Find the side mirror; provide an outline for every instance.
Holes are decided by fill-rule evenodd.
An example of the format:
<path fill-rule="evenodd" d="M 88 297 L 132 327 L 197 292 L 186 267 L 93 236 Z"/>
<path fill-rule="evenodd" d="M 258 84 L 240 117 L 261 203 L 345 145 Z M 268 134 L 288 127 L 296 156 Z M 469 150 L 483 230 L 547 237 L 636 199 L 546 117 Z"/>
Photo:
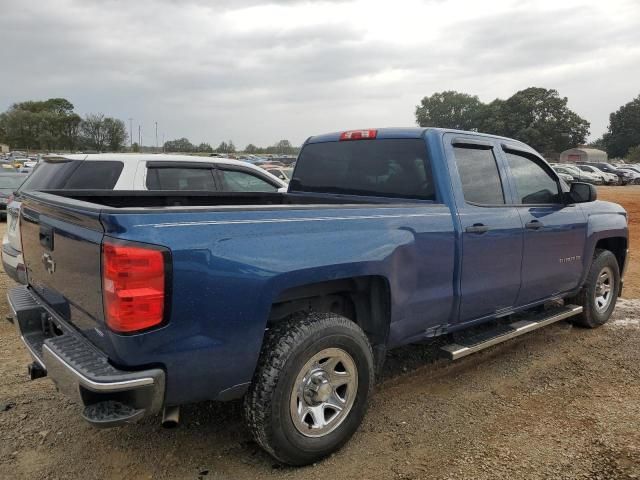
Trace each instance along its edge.
<path fill-rule="evenodd" d="M 580 182 L 576 182 L 571 184 L 570 189 L 567 200 L 571 203 L 579 203 L 592 202 L 597 199 L 597 191 L 594 185 L 586 183 Z"/>

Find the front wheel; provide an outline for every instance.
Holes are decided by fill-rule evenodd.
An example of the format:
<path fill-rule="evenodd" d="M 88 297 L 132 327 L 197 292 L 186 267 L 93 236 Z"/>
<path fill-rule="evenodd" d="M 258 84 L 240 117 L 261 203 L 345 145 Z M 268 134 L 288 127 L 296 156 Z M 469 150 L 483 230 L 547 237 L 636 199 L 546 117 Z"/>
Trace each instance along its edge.
<path fill-rule="evenodd" d="M 339 315 L 314 313 L 302 318 L 294 318 L 277 324 L 267 331 L 258 367 L 245 401 L 245 414 L 248 425 L 256 441 L 277 460 L 290 465 L 306 465 L 320 460 L 338 449 L 349 440 L 362 421 L 374 380 L 374 365 L 371 347 L 365 334 L 355 323 Z"/>
<path fill-rule="evenodd" d="M 573 322 L 577 325 L 589 328 L 596 328 L 606 323 L 613 312 L 620 289 L 620 276 L 619 267 L 615 255 L 607 250 L 597 250 L 593 260 L 583 288 L 577 296 L 567 302 L 583 306 L 583 312 L 573 318 Z"/>

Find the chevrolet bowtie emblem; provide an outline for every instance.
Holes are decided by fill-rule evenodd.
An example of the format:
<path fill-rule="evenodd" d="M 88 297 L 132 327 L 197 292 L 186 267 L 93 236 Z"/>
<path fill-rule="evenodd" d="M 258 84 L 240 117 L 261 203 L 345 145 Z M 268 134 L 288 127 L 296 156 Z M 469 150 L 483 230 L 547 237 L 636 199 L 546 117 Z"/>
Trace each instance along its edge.
<path fill-rule="evenodd" d="M 46 252 L 42 255 L 42 262 L 46 271 L 50 274 L 54 274 L 56 265 L 50 253 Z"/>

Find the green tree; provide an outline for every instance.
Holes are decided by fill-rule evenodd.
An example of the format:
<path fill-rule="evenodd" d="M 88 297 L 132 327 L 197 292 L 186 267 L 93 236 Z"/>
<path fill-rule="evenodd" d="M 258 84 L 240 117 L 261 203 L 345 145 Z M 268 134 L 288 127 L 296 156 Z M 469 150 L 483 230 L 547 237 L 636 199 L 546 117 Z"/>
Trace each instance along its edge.
<path fill-rule="evenodd" d="M 26 101 L 13 104 L 8 110 L 0 115 L 0 141 L 10 144 L 17 148 L 53 149 L 62 148 L 72 148 L 77 142 L 79 133 L 78 126 L 78 116 L 73 111 L 73 104 L 64 98 L 54 98 L 43 101 Z"/>
<path fill-rule="evenodd" d="M 624 157 L 632 146 L 640 145 L 640 95 L 621 107 L 616 111 L 610 114 L 608 132 L 604 135 L 603 139 L 607 152 L 610 157 L 619 158 Z"/>
<path fill-rule="evenodd" d="M 625 158 L 625 162 L 626 161 L 630 163 L 640 163 L 640 145 L 637 145 L 630 148 L 629 149 Z"/>
<path fill-rule="evenodd" d="M 274 146 L 275 148 L 277 153 L 281 154 L 286 155 L 292 154 L 294 152 L 294 148 L 290 142 L 289 140 L 284 139 L 277 142 Z"/>
<path fill-rule="evenodd" d="M 540 152 L 548 154 L 565 150 L 579 144 L 584 144 L 589 133 L 590 123 L 568 108 L 566 97 L 560 97 L 557 90 L 531 87 L 524 90 L 519 91 L 506 100 L 494 100 L 484 110 L 477 128 L 481 131 L 513 138 L 528 144 Z"/>
<path fill-rule="evenodd" d="M 218 153 L 225 153 L 227 154 L 236 152 L 236 148 L 232 140 L 229 140 L 229 142 L 222 141 L 216 149 L 215 151 Z"/>
<path fill-rule="evenodd" d="M 107 133 L 104 122 L 105 118 L 103 114 L 87 114 L 83 120 L 80 127 L 85 143 L 89 148 L 97 151 L 101 151 L 105 150 Z"/>
<path fill-rule="evenodd" d="M 196 151 L 201 152 L 206 152 L 210 153 L 214 151 L 213 150 L 212 146 L 208 143 L 203 142 L 197 146 Z"/>
<path fill-rule="evenodd" d="M 128 136 L 124 122 L 121 120 L 109 117 L 103 119 L 103 127 L 105 131 L 105 143 L 109 151 L 116 152 L 121 150 L 125 146 Z"/>
<path fill-rule="evenodd" d="M 244 150 L 245 153 L 254 154 L 258 152 L 258 147 L 256 147 L 253 143 L 252 145 L 251 143 L 247 145 Z"/>
<path fill-rule="evenodd" d="M 454 91 L 435 92 L 432 96 L 426 96 L 421 100 L 420 105 L 416 106 L 415 114 L 418 125 L 425 127 L 434 127 L 451 128 L 465 130 L 475 130 L 484 106 L 477 96 L 472 96 L 467 94 Z"/>
<path fill-rule="evenodd" d="M 165 152 L 192 152 L 196 149 L 194 146 L 187 138 L 183 137 L 178 139 L 165 142 L 164 147 Z"/>

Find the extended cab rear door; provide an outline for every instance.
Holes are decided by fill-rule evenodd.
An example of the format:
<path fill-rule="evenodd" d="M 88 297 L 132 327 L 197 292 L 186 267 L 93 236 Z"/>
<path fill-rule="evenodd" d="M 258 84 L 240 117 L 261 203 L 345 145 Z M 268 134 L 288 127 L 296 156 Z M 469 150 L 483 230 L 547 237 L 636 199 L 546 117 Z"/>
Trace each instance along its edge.
<path fill-rule="evenodd" d="M 470 134 L 445 134 L 444 139 L 456 205 L 460 220 L 462 244 L 459 276 L 460 280 L 459 323 L 484 317 L 498 315 L 503 311 L 508 311 L 515 303 L 520 286 L 520 265 L 522 258 L 523 230 L 517 207 L 508 204 L 509 193 L 505 170 L 499 156 L 499 144 L 492 139 Z"/>

